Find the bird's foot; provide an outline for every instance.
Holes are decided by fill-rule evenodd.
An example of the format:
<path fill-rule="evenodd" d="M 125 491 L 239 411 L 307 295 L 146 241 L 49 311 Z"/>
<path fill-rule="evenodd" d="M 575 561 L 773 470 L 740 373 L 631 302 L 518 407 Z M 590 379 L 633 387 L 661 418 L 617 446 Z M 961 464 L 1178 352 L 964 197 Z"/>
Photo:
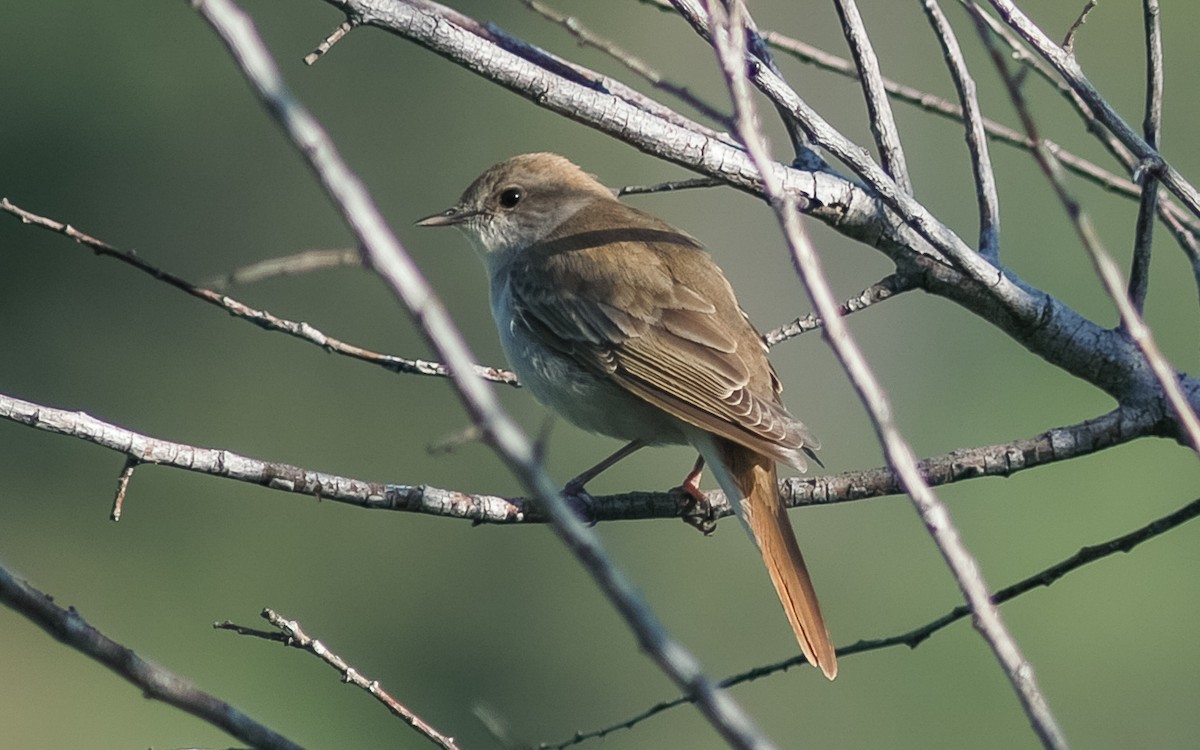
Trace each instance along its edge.
<path fill-rule="evenodd" d="M 706 536 L 712 535 L 716 531 L 717 520 L 707 496 L 696 486 L 690 486 L 686 482 L 678 488 L 682 495 L 680 506 L 680 515 L 682 520 Z"/>
<path fill-rule="evenodd" d="M 582 483 L 578 477 L 568 482 L 560 492 L 567 503 L 581 520 L 590 527 L 595 526 L 598 521 L 595 511 L 595 502 L 591 495 L 585 490 L 583 481 Z"/>
<path fill-rule="evenodd" d="M 706 536 L 713 534 L 716 529 L 716 517 L 706 495 L 700 488 L 700 480 L 702 476 L 704 460 L 699 456 L 694 466 L 678 488 L 684 496 L 680 505 L 680 514 L 683 521 L 698 530 Z"/>

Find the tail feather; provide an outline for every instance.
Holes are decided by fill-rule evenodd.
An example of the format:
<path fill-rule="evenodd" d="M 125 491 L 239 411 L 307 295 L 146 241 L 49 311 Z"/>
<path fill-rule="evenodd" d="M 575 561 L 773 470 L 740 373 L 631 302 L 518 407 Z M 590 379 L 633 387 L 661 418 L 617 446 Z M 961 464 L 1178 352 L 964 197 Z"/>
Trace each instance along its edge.
<path fill-rule="evenodd" d="M 826 628 L 809 574 L 777 489 L 777 474 L 775 461 L 734 443 L 717 439 L 722 468 L 714 471 L 736 509 L 739 498 L 741 503 L 739 515 L 746 523 L 761 551 L 769 574 L 805 657 L 831 680 L 837 675 L 836 653 Z M 723 486 L 731 482 L 736 484 L 737 494 L 731 494 L 731 488 Z"/>

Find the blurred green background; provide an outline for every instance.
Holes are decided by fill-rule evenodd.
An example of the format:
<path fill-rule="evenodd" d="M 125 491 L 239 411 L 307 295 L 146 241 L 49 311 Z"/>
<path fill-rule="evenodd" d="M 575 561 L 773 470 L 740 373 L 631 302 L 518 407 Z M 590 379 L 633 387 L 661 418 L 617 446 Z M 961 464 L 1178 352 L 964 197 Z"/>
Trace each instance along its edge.
<path fill-rule="evenodd" d="M 369 512 L 174 470 L 145 466 L 136 473 L 121 523 L 106 519 L 122 457 L 89 444 L 0 421 L 0 560 L 113 637 L 311 748 L 425 747 L 425 742 L 309 656 L 209 628 L 224 618 L 253 625 L 262 606 L 281 610 L 468 748 L 496 747 L 473 712 L 485 705 L 523 742 L 556 741 L 624 719 L 677 693 L 546 527 L 480 527 L 445 519 Z M 219 42 L 186 3 L 1 2 L 0 193 L 196 281 L 299 249 L 347 246 L 348 234 L 312 179 L 248 91 Z M 519 487 L 485 446 L 432 457 L 425 448 L 467 424 L 445 380 L 389 374 L 233 319 L 131 269 L 0 216 L 0 392 L 64 409 L 79 409 L 142 433 L 373 480 L 518 495 Z M 450 308 L 481 363 L 503 363 L 487 308 L 484 274 L 461 236 L 413 228 L 413 219 L 447 206 L 484 166 L 524 150 L 558 150 L 616 186 L 689 176 L 607 137 L 544 111 L 407 42 L 370 28 L 355 31 L 312 69 L 300 61 L 342 18 L 332 7 L 316 2 L 245 2 L 299 98 L 316 113 Z M 1075 747 L 1193 747 L 1197 733 L 1198 528 L 1192 524 L 1005 605 L 1002 610 Z M 964 620 L 920 646 L 846 658 L 834 684 L 803 668 L 737 688 L 733 694 L 782 747 L 1033 747 L 1037 743 L 987 648 Z M 920 455 L 1024 437 L 1108 411 L 1108 397 L 1044 364 L 992 328 L 942 300 L 912 293 L 849 321 L 893 399 L 901 426 Z M 1005 480 L 976 480 L 939 492 L 995 589 L 1185 504 L 1200 487 L 1195 457 L 1170 441 L 1147 440 Z M 677 522 L 606 523 L 595 530 L 669 626 L 716 677 L 790 657 L 796 647 L 756 554 L 729 522 L 707 539 Z M 0 609 L 0 723 L 4 747 L 228 747 L 229 737 L 155 701 L 6 609 Z M 903 632 L 949 610 L 960 598 L 928 535 L 903 497 L 793 512 L 837 644 Z M 738 192 L 714 189 L 632 199 L 707 241 L 762 329 L 809 312 L 768 208 Z M 1106 326 L 1115 317 L 1052 195 L 1028 156 L 997 145 L 1006 263 Z M 345 269 L 232 290 L 235 297 L 357 344 L 410 357 L 429 356 L 409 320 L 369 272 Z M 830 472 L 878 466 L 882 457 L 861 408 L 820 337 L 811 334 L 774 351 L 790 405 L 823 439 Z M 632 2 L 560 2 L 556 4 L 726 109 L 715 62 L 679 19 Z M 968 239 L 976 232 L 974 200 L 959 127 L 900 105 L 896 110 L 919 198 Z M 1103 3 L 1076 42 L 1084 69 L 1130 122 L 1141 122 L 1140 3 Z M 1165 153 L 1186 175 L 1200 175 L 1194 131 L 1197 5 L 1165 3 L 1168 94 Z M 946 95 L 951 91 L 937 48 L 919 10 L 881 0 L 861 4 L 888 76 Z M 1196 372 L 1197 293 L 1181 252 L 1160 235 L 1147 315 L 1173 365 Z M 513 2 L 462 2 L 459 9 L 560 54 L 627 79 L 619 67 Z M 870 141 L 856 84 L 781 60 L 793 84 L 834 123 L 863 145 Z M 603 739 L 604 748 L 720 747 L 718 736 L 687 706 Z M 843 53 L 836 17 L 829 3 L 753 2 L 759 24 Z M 834 289 L 848 297 L 889 271 L 881 256 L 812 224 Z M 646 450 L 595 482 L 595 492 L 672 487 L 691 465 L 686 449 Z M 1135 204 L 1076 183 L 1109 250 L 1127 267 Z M 1112 167 L 1060 100 L 1033 81 L 1028 90 L 1046 136 Z M 615 446 L 559 423 L 549 439 L 549 470 L 563 481 Z M 951 9 L 992 117 L 1015 122 L 964 16 Z M 1052 35 L 1061 37 L 1079 3 L 1027 3 Z M 545 414 L 524 391 L 501 389 L 503 403 L 532 431 Z M 770 122 L 780 157 L 786 142 Z"/>

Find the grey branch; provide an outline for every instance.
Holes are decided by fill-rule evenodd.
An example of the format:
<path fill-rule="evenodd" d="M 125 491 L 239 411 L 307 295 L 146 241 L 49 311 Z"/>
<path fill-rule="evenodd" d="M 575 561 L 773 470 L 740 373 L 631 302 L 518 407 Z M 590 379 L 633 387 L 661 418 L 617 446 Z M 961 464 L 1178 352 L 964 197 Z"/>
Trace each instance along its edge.
<path fill-rule="evenodd" d="M 129 648 L 110 638 L 89 624 L 73 607 L 65 609 L 55 604 L 52 598 L 0 566 L 0 601 L 17 613 L 34 623 L 55 639 L 77 650 L 108 668 L 139 689 L 148 698 L 161 701 L 193 715 L 213 725 L 256 748 L 264 750 L 301 750 L 299 745 L 268 728 L 229 704 L 198 688 L 180 675 L 142 658 Z"/>
<path fill-rule="evenodd" d="M 839 314 L 844 317 L 891 298 L 902 293 L 917 288 L 913 279 L 895 274 L 891 274 L 862 291 L 857 295 L 842 302 L 838 307 Z M 763 335 L 763 339 L 769 347 L 819 328 L 825 324 L 818 313 L 815 312 L 769 331 Z"/>
<path fill-rule="evenodd" d="M 1143 0 L 1146 57 L 1146 86 L 1143 125 L 1143 135 L 1150 146 L 1158 150 L 1160 142 L 1163 102 L 1163 56 L 1160 17 L 1160 10 L 1157 0 Z M 1142 191 L 1135 231 L 1135 244 L 1128 289 L 1129 296 L 1135 310 L 1140 316 L 1143 312 L 1148 286 L 1153 230 L 1153 218 L 1158 211 L 1158 183 L 1153 174 L 1146 172 L 1143 176 Z"/>
<path fill-rule="evenodd" d="M 218 623 L 213 626 L 218 629 L 229 630 L 245 635 L 264 637 L 270 640 L 279 640 L 287 645 L 312 654 L 340 673 L 343 682 L 354 685 L 367 692 L 382 704 L 393 714 L 433 744 L 446 750 L 460 750 L 455 740 L 439 731 L 391 695 L 376 680 L 368 680 L 355 668 L 320 641 L 309 636 L 298 622 L 284 617 L 268 607 L 260 615 L 279 631 L 266 633 L 236 626 L 230 623 Z"/>
<path fill-rule="evenodd" d="M 410 512 L 489 524 L 544 523 L 548 519 L 538 504 L 527 499 L 468 493 L 426 485 L 388 484 L 321 472 L 284 463 L 266 461 L 222 449 L 197 446 L 151 437 L 76 411 L 61 410 L 0 394 L 0 418 L 41 430 L 80 439 L 121 454 L 127 458 L 119 491 L 128 493 L 128 466 L 148 464 L 174 468 L 368 509 Z M 1142 412 L 1121 409 L 1092 420 L 1057 428 L 1026 439 L 956 451 L 922 460 L 917 466 L 929 484 L 935 486 L 986 476 L 1010 476 L 1018 472 L 1087 454 L 1153 434 L 1158 424 Z M 817 477 L 782 479 L 781 493 L 790 507 L 847 502 L 902 493 L 896 474 L 885 467 Z M 694 508 L 683 494 L 676 492 L 635 492 L 591 497 L 589 521 L 608 521 L 680 518 Z M 715 490 L 706 494 L 714 517 L 727 517 L 733 512 L 723 494 Z"/>
<path fill-rule="evenodd" d="M 998 261 L 1000 244 L 1000 221 L 999 200 L 974 80 L 971 76 L 954 32 L 936 0 L 924 0 L 923 6 L 940 44 L 961 103 L 968 147 L 971 160 L 979 210 L 979 253 L 994 263 Z"/>
<path fill-rule="evenodd" d="M 910 195 L 914 192 L 898 130 L 885 89 L 877 58 L 857 6 L 854 0 L 836 0 L 835 4 L 841 21 L 843 32 L 855 61 L 855 65 L 868 109 L 870 126 L 879 152 L 883 168 L 896 182 L 900 189 Z"/>
<path fill-rule="evenodd" d="M 356 249 L 333 249 L 329 250 L 313 249 L 285 256 L 267 259 L 234 269 L 225 275 L 202 281 L 201 285 L 220 290 L 233 286 L 251 284 L 278 277 L 297 275 L 346 266 L 361 267 L 361 255 Z"/>
<path fill-rule="evenodd" d="M 728 120 L 728 116 L 693 93 L 685 87 L 672 82 L 641 59 L 623 49 L 615 43 L 596 34 L 586 27 L 577 17 L 566 15 L 536 0 L 521 0 L 525 5 L 543 17 L 558 24 L 568 31 L 581 45 L 593 47 L 603 52 L 658 89 L 675 96 L 715 122 L 725 124 Z"/>
<path fill-rule="evenodd" d="M 444 377 L 449 374 L 447 368 L 441 363 L 410 359 L 376 352 L 349 343 L 328 335 L 305 322 L 292 321 L 278 317 L 267 311 L 254 308 L 224 294 L 196 285 L 147 261 L 139 255 L 121 249 L 78 230 L 72 226 L 18 207 L 5 198 L 1 198 L 0 208 L 27 224 L 65 235 L 79 244 L 91 249 L 98 255 L 118 260 L 196 298 L 222 309 L 231 315 L 254 324 L 265 330 L 283 333 L 319 346 L 325 350 L 381 366 L 393 372 Z M 503 369 L 471 364 L 470 369 L 482 379 L 518 386 L 516 375 Z"/>

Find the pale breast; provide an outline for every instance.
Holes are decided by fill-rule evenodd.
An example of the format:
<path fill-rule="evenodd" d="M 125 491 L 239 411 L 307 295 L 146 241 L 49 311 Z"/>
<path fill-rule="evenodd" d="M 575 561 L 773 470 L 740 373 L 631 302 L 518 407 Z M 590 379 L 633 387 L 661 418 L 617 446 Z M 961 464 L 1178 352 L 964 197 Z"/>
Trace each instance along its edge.
<path fill-rule="evenodd" d="M 514 320 L 512 298 L 503 273 L 493 278 L 491 306 L 506 357 L 523 384 L 538 400 L 560 416 L 587 430 L 627 441 L 638 439 L 654 444 L 683 444 L 687 442 L 677 419 L 629 392 L 602 374 L 585 368 L 572 359 L 544 345 Z"/>

